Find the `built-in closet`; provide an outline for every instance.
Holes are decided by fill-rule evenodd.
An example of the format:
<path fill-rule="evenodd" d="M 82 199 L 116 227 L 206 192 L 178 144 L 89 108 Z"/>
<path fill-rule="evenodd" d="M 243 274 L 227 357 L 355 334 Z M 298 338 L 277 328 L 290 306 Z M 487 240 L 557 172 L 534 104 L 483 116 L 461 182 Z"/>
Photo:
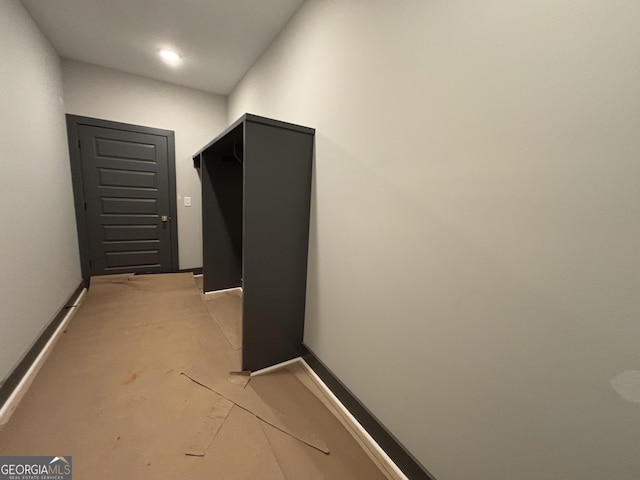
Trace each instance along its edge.
<path fill-rule="evenodd" d="M 193 156 L 194 166 L 200 169 L 202 185 L 203 243 L 203 289 L 205 293 L 241 287 L 242 291 L 242 369 L 253 371 L 296 357 L 301 353 L 304 324 L 312 165 L 315 130 L 246 113 L 211 142 Z"/>

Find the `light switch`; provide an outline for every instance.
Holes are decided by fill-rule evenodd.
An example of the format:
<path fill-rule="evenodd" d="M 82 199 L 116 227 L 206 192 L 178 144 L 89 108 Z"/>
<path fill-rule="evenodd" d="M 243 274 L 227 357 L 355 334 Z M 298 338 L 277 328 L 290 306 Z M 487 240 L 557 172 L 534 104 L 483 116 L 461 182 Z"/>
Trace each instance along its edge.
<path fill-rule="evenodd" d="M 185 196 L 184 199 L 184 206 L 186 207 L 190 207 L 191 205 L 191 197 L 189 196 Z"/>

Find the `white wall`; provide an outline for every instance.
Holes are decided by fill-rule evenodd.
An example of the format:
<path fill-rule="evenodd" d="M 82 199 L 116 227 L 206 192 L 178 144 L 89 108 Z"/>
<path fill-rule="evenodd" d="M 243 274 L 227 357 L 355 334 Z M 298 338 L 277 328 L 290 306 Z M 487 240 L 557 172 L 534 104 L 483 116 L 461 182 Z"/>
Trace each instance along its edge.
<path fill-rule="evenodd" d="M 62 65 L 65 105 L 67 113 L 175 131 L 176 167 L 176 190 L 177 194 L 179 257 L 180 269 L 202 267 L 201 186 L 197 171 L 193 166 L 191 156 L 226 127 L 226 98 L 221 96 L 85 63 L 64 59 Z M 184 207 L 183 196 L 192 196 L 192 207 Z"/>
<path fill-rule="evenodd" d="M 387 2 L 309 0 L 234 91 L 229 100 L 229 121 L 247 111 L 317 128 L 305 342 L 439 480 L 640 478 L 640 416 L 638 372 L 613 382 L 626 398 L 613 390 L 611 380 L 623 371 L 640 371 L 640 3 L 626 0 L 538 1 L 488 0 L 483 2 L 422 0 Z"/>
<path fill-rule="evenodd" d="M 3 0 L 0 4 L 0 317 L 0 384 L 6 378 L 81 282 L 64 113 L 62 102 L 62 84 L 58 56 L 17 0 Z"/>

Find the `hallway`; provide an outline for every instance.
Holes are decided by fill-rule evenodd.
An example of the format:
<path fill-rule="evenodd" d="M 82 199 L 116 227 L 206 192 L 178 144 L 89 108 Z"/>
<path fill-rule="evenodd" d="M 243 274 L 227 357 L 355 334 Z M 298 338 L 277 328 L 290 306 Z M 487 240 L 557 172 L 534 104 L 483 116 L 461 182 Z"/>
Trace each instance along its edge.
<path fill-rule="evenodd" d="M 322 401 L 322 394 L 298 364 L 252 378 L 229 374 L 240 369 L 238 343 L 229 334 L 230 316 L 238 311 L 228 299 L 206 300 L 199 292 L 192 274 L 168 274 L 164 275 L 120 275 L 92 278 L 91 289 L 9 422 L 0 429 L 0 455 L 71 455 L 77 479 L 137 478 L 242 479 L 387 479 L 374 461 Z"/>

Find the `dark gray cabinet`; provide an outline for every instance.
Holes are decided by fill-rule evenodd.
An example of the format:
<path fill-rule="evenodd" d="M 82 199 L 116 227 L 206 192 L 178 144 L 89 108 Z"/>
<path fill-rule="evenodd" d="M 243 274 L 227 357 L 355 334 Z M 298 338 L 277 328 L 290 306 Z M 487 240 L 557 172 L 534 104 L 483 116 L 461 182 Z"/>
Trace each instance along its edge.
<path fill-rule="evenodd" d="M 303 338 L 313 149 L 315 130 L 246 113 L 193 157 L 194 164 L 201 169 L 203 225 L 203 286 L 205 292 L 243 287 L 242 347 L 242 369 L 254 371 L 299 356 Z"/>

